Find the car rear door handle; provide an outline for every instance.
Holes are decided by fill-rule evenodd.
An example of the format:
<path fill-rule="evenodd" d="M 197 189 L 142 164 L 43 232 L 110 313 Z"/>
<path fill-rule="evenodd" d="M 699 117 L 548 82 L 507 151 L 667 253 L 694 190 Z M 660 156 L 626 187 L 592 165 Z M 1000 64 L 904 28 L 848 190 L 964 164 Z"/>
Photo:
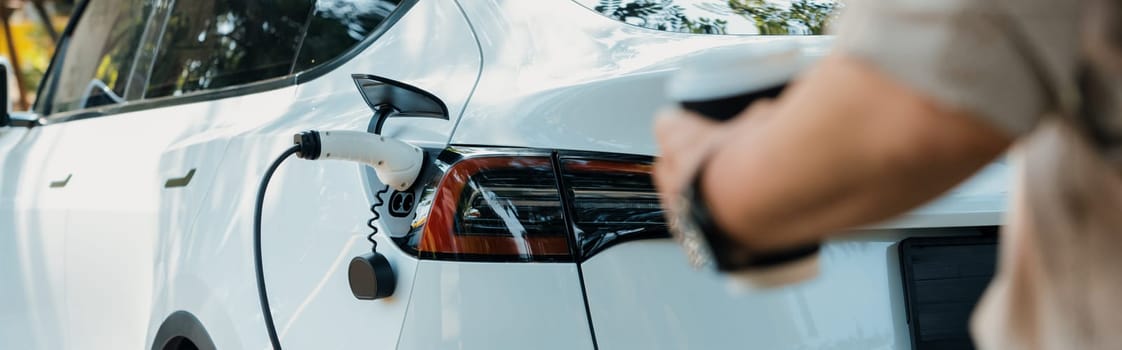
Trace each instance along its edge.
<path fill-rule="evenodd" d="M 61 188 L 66 186 L 72 177 L 72 174 L 67 174 L 66 178 L 62 179 L 64 180 L 54 181 L 50 182 L 49 187 L 50 188 Z"/>
<path fill-rule="evenodd" d="M 164 187 L 167 188 L 185 187 L 189 184 L 195 173 L 197 169 L 193 168 L 184 176 L 179 178 L 174 178 L 168 179 L 165 183 Z"/>

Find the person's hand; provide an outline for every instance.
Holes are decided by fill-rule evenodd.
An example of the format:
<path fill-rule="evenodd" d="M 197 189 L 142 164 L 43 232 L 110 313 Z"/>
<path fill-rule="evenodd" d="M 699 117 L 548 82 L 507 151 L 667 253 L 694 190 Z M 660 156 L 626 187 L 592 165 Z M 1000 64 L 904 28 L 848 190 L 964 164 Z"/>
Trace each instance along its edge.
<path fill-rule="evenodd" d="M 688 185 L 703 164 L 722 145 L 727 143 L 727 138 L 736 135 L 745 135 L 745 123 L 750 121 L 759 121 L 771 106 L 772 101 L 761 101 L 755 103 L 731 121 L 725 123 L 721 123 L 679 108 L 669 108 L 660 112 L 654 123 L 654 135 L 661 154 L 654 163 L 653 180 L 660 195 L 660 200 L 668 218 L 673 218 L 671 201 L 681 194 L 684 187 Z"/>
<path fill-rule="evenodd" d="M 674 217 L 669 214 L 671 201 L 678 196 L 697 171 L 698 166 L 709 155 L 710 149 L 724 137 L 720 124 L 697 114 L 677 108 L 669 108 L 660 112 L 654 123 L 654 135 L 661 154 L 655 162 L 652 177 L 660 195 L 660 199 L 669 217 Z"/>

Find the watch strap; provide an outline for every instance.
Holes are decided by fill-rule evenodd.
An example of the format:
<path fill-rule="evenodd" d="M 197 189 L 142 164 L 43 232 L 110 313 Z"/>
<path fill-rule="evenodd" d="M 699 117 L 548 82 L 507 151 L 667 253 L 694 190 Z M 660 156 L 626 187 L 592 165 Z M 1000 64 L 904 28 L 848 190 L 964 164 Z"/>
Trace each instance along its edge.
<path fill-rule="evenodd" d="M 734 240 L 730 234 L 721 228 L 716 222 L 705 198 L 702 183 L 706 163 L 703 163 L 686 190 L 689 210 L 688 217 L 696 226 L 706 241 L 717 269 L 724 272 L 767 268 L 782 265 L 815 255 L 820 251 L 821 247 L 819 243 L 808 244 L 786 249 L 763 252 L 752 249 Z"/>

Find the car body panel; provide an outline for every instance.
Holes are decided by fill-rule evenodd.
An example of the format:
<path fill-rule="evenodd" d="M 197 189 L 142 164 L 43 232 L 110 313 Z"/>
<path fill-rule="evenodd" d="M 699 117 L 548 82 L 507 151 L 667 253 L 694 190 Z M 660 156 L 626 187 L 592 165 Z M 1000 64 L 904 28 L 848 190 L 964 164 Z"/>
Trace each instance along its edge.
<path fill-rule="evenodd" d="M 591 258 L 582 264 L 590 309 L 596 331 L 598 345 L 603 348 L 692 349 L 750 348 L 773 349 L 909 349 L 910 344 L 897 263 L 895 243 L 906 236 L 903 232 L 882 232 L 826 243 L 820 255 L 821 270 L 818 278 L 799 284 L 771 289 L 753 289 L 737 285 L 729 278 L 707 271 L 698 271 L 690 268 L 680 247 L 671 240 L 652 240 L 624 243 Z"/>
<path fill-rule="evenodd" d="M 72 150 L 76 156 L 69 164 L 74 167 L 71 183 L 63 189 L 74 197 L 69 203 L 65 246 L 66 296 L 69 335 L 90 346 L 109 348 L 136 348 L 145 346 L 143 334 L 147 331 L 156 261 L 154 255 L 157 242 L 163 237 L 177 237 L 181 235 L 180 227 L 172 227 L 167 231 L 160 230 L 161 222 L 169 219 L 180 208 L 197 208 L 197 203 L 186 200 L 173 203 L 171 207 L 162 206 L 160 198 L 165 190 L 159 169 L 163 152 L 169 145 L 204 129 L 190 109 L 178 108 L 167 110 L 155 109 L 122 114 L 109 118 L 93 118 L 64 123 L 71 130 L 64 142 L 81 145 Z M 129 137 L 104 137 L 132 129 L 145 131 Z M 113 314 L 115 322 L 111 325 L 94 321 Z M 214 160 L 209 168 L 202 161 L 197 166 L 207 173 L 213 173 Z M 176 192 L 202 192 L 199 187 L 185 187 Z M 206 182 L 207 175 L 200 175 L 196 185 Z"/>
<path fill-rule="evenodd" d="M 569 263 L 498 263 L 421 261 L 413 288 L 415 294 L 410 306 L 399 348 L 407 349 L 592 349 L 593 345 L 576 265 Z"/>
<path fill-rule="evenodd" d="M 709 49 L 737 45 L 766 45 L 794 43 L 811 55 L 824 55 L 832 39 L 828 37 L 800 36 L 712 36 L 671 33 L 641 28 L 615 21 L 570 1 L 473 1 L 462 3 L 478 34 L 484 57 L 483 75 L 451 143 L 458 144 L 548 148 L 653 155 L 657 153 L 650 130 L 651 120 L 657 109 L 670 103 L 664 92 L 665 82 L 687 56 Z"/>
<path fill-rule="evenodd" d="M 73 197 L 67 192 L 50 187 L 51 182 L 65 179 L 71 171 L 65 163 L 69 155 L 58 147 L 67 132 L 64 127 L 50 129 L 38 128 L 15 131 L 11 127 L 0 130 L 0 139 L 5 147 L 3 155 L 3 176 L 0 180 L 0 265 L 0 277 L 5 281 L 0 286 L 0 348 L 62 348 L 68 345 L 64 259 L 67 216 L 69 212 L 67 204 Z M 42 159 L 56 159 L 60 161 L 46 162 Z"/>
<path fill-rule="evenodd" d="M 671 240 L 646 240 L 626 243 L 606 249 L 581 264 L 596 341 L 601 348 L 704 349 L 754 347 L 764 348 L 907 349 L 910 345 L 896 250 L 897 241 L 926 232 L 916 228 L 998 226 L 1006 209 L 1009 167 L 1000 161 L 941 198 L 900 217 L 869 227 L 872 231 L 828 241 L 821 256 L 821 277 L 805 283 L 771 290 L 729 291 L 727 278 L 689 269 L 680 249 Z M 484 52 L 483 76 L 453 140 L 452 144 L 508 146 L 648 155 L 658 155 L 651 134 L 652 117 L 659 107 L 672 104 L 663 91 L 667 80 L 686 55 L 728 45 L 764 45 L 791 41 L 809 55 L 825 55 L 832 40 L 824 37 L 700 36 L 658 32 L 615 22 L 578 5 L 566 2 L 482 1 L 464 5 L 477 30 Z M 937 235 L 975 234 L 971 228 L 940 230 Z"/>
<path fill-rule="evenodd" d="M 206 120 L 198 132 L 167 145 L 157 163 L 153 165 L 158 176 L 150 186 L 161 189 L 156 198 L 161 218 L 153 230 L 160 233 L 153 245 L 154 250 L 150 310 L 146 317 L 145 344 L 149 344 L 165 318 L 177 311 L 188 310 L 211 330 L 211 338 L 220 346 L 236 346 L 240 341 L 229 341 L 224 331 L 235 329 L 233 315 L 260 312 L 260 307 L 252 308 L 257 299 L 246 293 L 256 291 L 252 273 L 252 262 L 246 252 L 250 251 L 233 232 L 200 231 L 198 226 L 206 222 L 199 219 L 218 208 L 230 208 L 229 204 L 236 204 L 236 192 L 229 186 L 233 177 L 225 173 L 226 153 L 238 135 L 237 127 L 246 118 L 277 118 L 289 111 L 296 87 L 288 87 L 255 94 L 169 107 L 167 113 L 181 113 L 195 122 Z M 195 169 L 188 184 L 182 187 L 168 187 L 167 181 L 186 177 Z M 249 269 L 231 269 L 232 265 L 249 267 Z M 243 170 L 239 176 L 251 181 Z"/>

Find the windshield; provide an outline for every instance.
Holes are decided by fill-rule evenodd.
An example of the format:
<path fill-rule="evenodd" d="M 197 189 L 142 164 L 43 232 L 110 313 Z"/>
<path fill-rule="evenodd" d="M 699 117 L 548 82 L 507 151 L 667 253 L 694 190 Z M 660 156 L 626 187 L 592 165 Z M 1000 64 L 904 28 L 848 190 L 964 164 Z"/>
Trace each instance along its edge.
<path fill-rule="evenodd" d="M 842 5 L 836 0 L 729 0 L 725 1 L 707 0 L 574 0 L 579 4 L 614 19 L 636 26 L 664 31 L 705 34 L 776 35 L 823 35 L 826 27 L 837 15 Z"/>

